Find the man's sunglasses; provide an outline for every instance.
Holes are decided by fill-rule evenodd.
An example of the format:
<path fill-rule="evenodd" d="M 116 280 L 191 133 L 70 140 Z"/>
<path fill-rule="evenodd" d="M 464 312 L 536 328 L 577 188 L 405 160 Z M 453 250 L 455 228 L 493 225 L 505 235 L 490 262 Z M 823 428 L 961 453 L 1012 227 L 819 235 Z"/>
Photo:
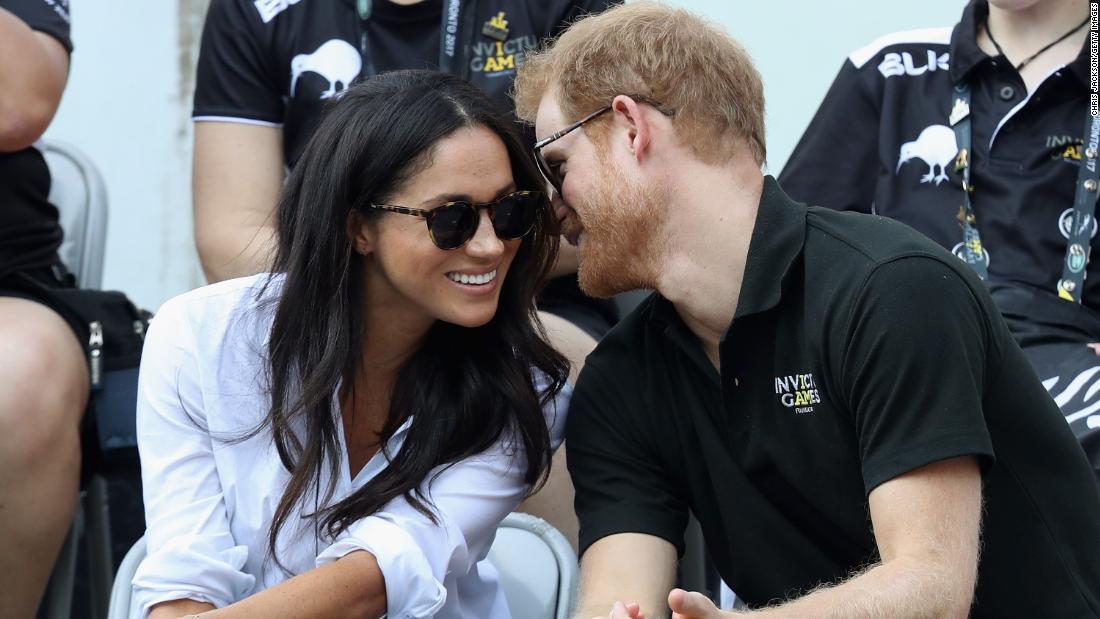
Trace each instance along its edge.
<path fill-rule="evenodd" d="M 367 208 L 392 212 L 425 218 L 430 236 L 434 244 L 443 251 L 463 247 L 476 233 L 480 222 L 479 211 L 489 208 L 491 221 L 496 235 L 502 240 L 510 240 L 522 237 L 530 232 L 539 216 L 539 211 L 545 204 L 545 194 L 537 191 L 516 191 L 489 203 L 475 203 L 464 201 L 449 202 L 427 210 L 380 204 L 368 204 Z"/>
<path fill-rule="evenodd" d="M 551 165 L 543 155 L 543 149 L 550 144 L 582 126 L 588 122 L 611 110 L 612 106 L 608 105 L 567 126 L 561 130 L 535 143 L 533 147 L 533 154 L 538 167 L 544 178 L 558 194 L 562 195 L 562 185 L 563 181 L 556 166 Z M 632 99 L 640 103 L 648 104 L 662 114 L 671 118 L 675 115 L 675 110 L 665 110 L 661 104 L 639 95 L 627 95 Z"/>

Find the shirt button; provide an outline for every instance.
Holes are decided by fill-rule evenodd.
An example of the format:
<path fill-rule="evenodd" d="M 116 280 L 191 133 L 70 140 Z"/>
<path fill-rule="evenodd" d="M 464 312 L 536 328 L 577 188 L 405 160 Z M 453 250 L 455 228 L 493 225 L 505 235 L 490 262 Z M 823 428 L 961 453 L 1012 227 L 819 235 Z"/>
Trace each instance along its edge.
<path fill-rule="evenodd" d="M 1007 101 L 1012 100 L 1015 96 L 1015 89 L 1009 85 L 1005 85 L 1000 88 L 999 95 L 1001 99 Z"/>

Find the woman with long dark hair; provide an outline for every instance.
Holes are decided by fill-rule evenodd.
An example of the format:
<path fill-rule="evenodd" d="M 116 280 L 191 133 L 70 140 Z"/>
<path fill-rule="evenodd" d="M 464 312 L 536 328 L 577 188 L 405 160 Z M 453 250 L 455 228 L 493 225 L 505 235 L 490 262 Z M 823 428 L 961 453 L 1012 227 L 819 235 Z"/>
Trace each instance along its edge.
<path fill-rule="evenodd" d="M 548 345 L 532 304 L 537 287 L 552 266 L 557 239 L 537 172 L 511 126 L 476 87 L 444 73 L 413 71 L 383 74 L 350 88 L 331 107 L 288 180 L 278 210 L 278 245 L 274 273 L 222 282 L 178 297 L 164 305 L 150 329 L 141 369 L 138 428 L 145 492 L 148 553 L 134 580 L 136 602 L 155 619 L 201 614 L 205 617 L 508 617 L 492 566 L 484 560 L 497 525 L 546 474 L 552 449 L 559 443 L 568 395 L 566 360 Z"/>

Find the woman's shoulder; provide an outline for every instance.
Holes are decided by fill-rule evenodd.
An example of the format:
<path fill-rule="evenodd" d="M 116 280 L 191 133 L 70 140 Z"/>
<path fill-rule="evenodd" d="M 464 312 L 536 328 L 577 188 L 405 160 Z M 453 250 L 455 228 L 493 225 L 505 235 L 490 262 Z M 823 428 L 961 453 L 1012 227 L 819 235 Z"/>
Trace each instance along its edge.
<path fill-rule="evenodd" d="M 270 325 L 270 316 L 282 284 L 282 276 L 264 273 L 225 281 L 197 288 L 179 295 L 165 302 L 155 314 L 150 327 L 151 331 L 157 330 L 174 340 L 185 337 L 193 337 L 191 344 L 201 351 L 220 348 L 220 342 L 232 333 L 234 337 L 265 337 Z"/>

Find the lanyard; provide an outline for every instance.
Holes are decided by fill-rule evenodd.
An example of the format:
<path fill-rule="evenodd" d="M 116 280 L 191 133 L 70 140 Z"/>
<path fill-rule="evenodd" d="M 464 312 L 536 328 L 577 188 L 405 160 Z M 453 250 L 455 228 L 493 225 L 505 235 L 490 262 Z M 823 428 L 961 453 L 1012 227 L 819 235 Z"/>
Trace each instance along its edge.
<path fill-rule="evenodd" d="M 475 13 L 476 1 L 445 0 L 441 17 L 438 66 L 441 71 L 468 78 L 469 69 L 466 60 L 467 46 L 464 40 L 472 30 L 472 20 Z M 372 57 L 367 27 L 372 11 L 373 0 L 356 0 L 359 19 L 360 51 L 363 62 L 363 77 L 376 76 L 377 71 Z"/>
<path fill-rule="evenodd" d="M 1080 161 L 1071 221 L 1062 273 L 1057 285 L 1057 292 L 1060 298 L 1075 303 L 1081 303 L 1085 277 L 1085 269 L 1089 259 L 1100 172 L 1097 163 L 1098 149 L 1100 145 L 1100 118 L 1086 112 L 1085 143 Z M 955 163 L 955 172 L 962 175 L 964 202 L 961 213 L 963 232 L 963 258 L 975 271 L 982 280 L 988 280 L 988 264 L 977 227 L 971 197 L 973 190 L 970 176 L 972 145 L 970 105 L 972 92 L 968 83 L 962 82 L 955 85 L 949 122 L 953 128 L 959 150 Z"/>

